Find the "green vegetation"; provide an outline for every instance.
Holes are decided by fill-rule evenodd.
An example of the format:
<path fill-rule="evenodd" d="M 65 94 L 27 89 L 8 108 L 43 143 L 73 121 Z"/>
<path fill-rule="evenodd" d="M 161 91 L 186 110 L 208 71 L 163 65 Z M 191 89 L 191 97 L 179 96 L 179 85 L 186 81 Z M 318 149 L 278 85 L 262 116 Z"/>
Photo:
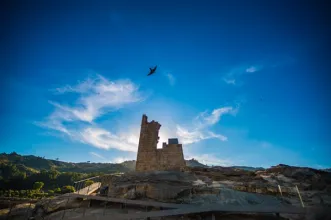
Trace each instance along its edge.
<path fill-rule="evenodd" d="M 0 176 L 1 174 L 0 183 L 0 189 L 11 189 L 18 190 L 33 189 L 37 190 L 43 188 L 46 190 L 64 186 L 67 185 L 73 185 L 75 181 L 94 176 L 99 175 L 99 173 L 95 174 L 95 173 L 86 174 L 82 173 L 66 172 L 60 172 L 54 169 L 48 170 L 43 170 L 36 172 L 29 173 L 24 170 L 18 169 L 17 165 L 10 163 L 2 163 L 0 166 Z"/>
<path fill-rule="evenodd" d="M 35 182 L 33 185 L 33 189 L 39 192 L 44 185 L 44 183 L 42 182 Z"/>
<path fill-rule="evenodd" d="M 11 197 L 28 198 L 35 199 L 47 197 L 53 196 L 48 194 L 50 193 L 40 192 L 36 190 L 0 190 L 0 197 Z"/>
<path fill-rule="evenodd" d="M 25 156 L 13 152 L 9 154 L 3 153 L 0 154 L 0 190 L 0 197 L 4 196 L 15 197 L 38 198 L 57 195 L 69 192 L 74 192 L 74 182 L 91 177 L 103 175 L 105 173 L 122 173 L 134 170 L 135 168 L 135 161 L 126 161 L 120 164 L 104 163 L 92 163 L 89 161 L 82 163 L 72 163 L 60 161 L 59 157 L 54 160 L 46 159 L 45 158 L 31 155 Z M 94 183 L 93 180 L 87 180 L 83 185 L 88 186 Z M 191 161 L 187 164 L 194 164 L 194 166 L 201 166 L 201 164 L 196 161 Z"/>
<path fill-rule="evenodd" d="M 0 154 L 0 163 L 12 164 L 16 165 L 18 169 L 23 170 L 28 173 L 26 174 L 35 173 L 42 170 L 49 170 L 54 169 L 60 172 L 90 173 L 102 173 L 125 172 L 134 170 L 135 166 L 135 161 L 127 161 L 123 163 L 119 164 L 105 163 L 89 163 L 91 162 L 74 163 L 59 161 L 59 158 L 55 158 L 55 160 L 47 159 L 41 157 L 29 155 L 27 156 L 23 156 L 14 152 L 9 154 L 4 153 Z"/>
<path fill-rule="evenodd" d="M 70 163 L 59 161 L 59 157 L 54 160 L 50 160 L 40 157 L 29 155 L 31 156 L 23 156 L 14 152 L 9 154 L 4 153 L 0 154 L 0 187 L 3 191 L 1 195 L 14 195 L 10 190 L 19 191 L 17 192 L 29 190 L 29 195 L 33 194 L 46 192 L 50 195 L 60 194 L 64 192 L 73 192 L 73 188 L 74 182 L 80 180 L 95 176 L 99 176 L 105 173 L 126 172 L 134 169 L 134 161 L 125 163 L 124 165 L 120 164 L 100 163 Z M 94 182 L 91 180 L 85 182 L 86 187 Z M 15 195 L 25 194 L 23 193 L 16 193 Z"/>
<path fill-rule="evenodd" d="M 72 186 L 71 186 L 67 185 L 69 186 L 64 186 L 61 188 L 57 188 L 53 190 L 49 190 L 46 192 L 42 192 L 39 190 L 0 190 L 0 197 L 8 197 L 27 198 L 36 199 L 48 197 L 52 197 L 56 195 L 62 194 L 75 192 L 75 188 Z"/>
<path fill-rule="evenodd" d="M 89 180 L 85 181 L 85 187 L 92 185 L 94 182 L 93 180 Z"/>
<path fill-rule="evenodd" d="M 63 186 L 61 190 L 61 193 L 70 193 L 75 192 L 75 188 L 72 186 L 66 185 L 68 186 Z"/>
<path fill-rule="evenodd" d="M 75 191 L 74 182 L 77 181 L 95 176 L 101 176 L 102 172 L 67 172 L 59 171 L 57 165 L 63 166 L 59 163 L 70 164 L 68 163 L 56 161 L 59 164 L 54 165 L 48 160 L 42 158 L 31 156 L 21 156 L 15 153 L 9 154 L 0 154 L 0 197 L 38 198 L 54 196 Z M 87 180 L 84 185 L 89 185 L 95 183 L 91 180 Z M 32 165 L 35 167 L 29 167 L 26 165 Z M 38 169 L 39 166 L 42 169 Z M 40 166 L 38 165 L 40 161 Z"/>

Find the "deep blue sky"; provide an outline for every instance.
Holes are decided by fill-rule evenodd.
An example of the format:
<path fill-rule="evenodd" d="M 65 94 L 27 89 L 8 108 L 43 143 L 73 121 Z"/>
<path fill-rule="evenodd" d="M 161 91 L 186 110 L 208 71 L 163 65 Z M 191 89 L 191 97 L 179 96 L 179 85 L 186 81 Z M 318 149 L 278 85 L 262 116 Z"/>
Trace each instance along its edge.
<path fill-rule="evenodd" d="M 145 113 L 162 124 L 160 136 L 162 141 L 175 136 L 184 144 L 184 152 L 187 158 L 196 158 L 207 164 L 269 166 L 280 163 L 321 168 L 331 166 L 330 109 L 330 26 L 327 1 L 231 1 L 133 1 L 74 1 L 29 1 L 10 1 L 1 3 L 2 13 L 0 68 L 1 79 L 0 116 L 0 151 L 38 155 L 68 161 L 85 161 L 116 162 L 126 159 L 135 159 L 141 114 Z M 157 74 L 147 77 L 148 68 L 158 64 Z M 120 92 L 112 90 L 126 84 L 128 89 Z"/>

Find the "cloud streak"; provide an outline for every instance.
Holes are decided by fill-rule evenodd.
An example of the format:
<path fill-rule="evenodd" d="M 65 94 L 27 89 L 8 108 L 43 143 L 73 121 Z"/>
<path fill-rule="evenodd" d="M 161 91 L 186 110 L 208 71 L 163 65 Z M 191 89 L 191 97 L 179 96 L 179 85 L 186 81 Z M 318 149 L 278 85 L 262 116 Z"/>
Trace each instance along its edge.
<path fill-rule="evenodd" d="M 91 122 L 105 113 L 111 111 L 116 110 L 125 106 L 132 103 L 138 102 L 144 99 L 138 91 L 139 88 L 129 80 L 115 81 L 110 81 L 100 75 L 99 75 L 94 79 L 88 79 L 81 83 L 75 86 L 66 85 L 66 86 L 61 88 L 57 88 L 56 90 L 58 94 L 64 94 L 70 92 L 78 93 L 80 96 L 75 105 L 73 106 L 68 106 L 62 105 L 54 102 L 50 102 L 57 108 L 57 110 L 62 112 L 62 114 L 67 116 L 63 120 L 78 120 L 92 123 Z"/>
<path fill-rule="evenodd" d="M 134 160 L 137 158 L 122 157 L 117 157 L 113 159 L 112 158 L 111 163 L 121 163 L 127 161 Z"/>
<path fill-rule="evenodd" d="M 106 160 L 106 158 L 102 156 L 101 155 L 94 152 L 89 152 L 89 154 L 96 157 L 101 159 Z"/>
<path fill-rule="evenodd" d="M 201 154 L 203 155 L 199 155 L 189 156 L 184 159 L 188 160 L 193 159 L 193 158 L 199 161 L 200 163 L 209 165 L 226 166 L 233 166 L 234 164 L 232 160 L 228 159 L 220 159 L 215 156 L 216 155 L 210 154 Z"/>
<path fill-rule="evenodd" d="M 94 78 L 89 78 L 73 86 L 67 85 L 54 90 L 56 94 L 64 96 L 69 93 L 74 93 L 79 96 L 70 103 L 64 104 L 52 101 L 48 101 L 54 108 L 53 112 L 43 121 L 34 123 L 37 125 L 55 131 L 69 138 L 73 141 L 83 143 L 104 150 L 115 149 L 127 152 L 136 152 L 139 140 L 139 127 L 135 126 L 130 129 L 126 128 L 123 132 L 113 132 L 100 126 L 96 120 L 106 113 L 116 111 L 129 105 L 143 101 L 144 99 L 138 86 L 128 80 L 111 81 L 100 75 Z M 168 138 L 177 136 L 183 144 L 193 144 L 208 139 L 217 139 L 221 141 L 227 141 L 227 137 L 221 134 L 217 134 L 210 130 L 213 126 L 219 122 L 224 115 L 235 115 L 238 111 L 239 107 L 225 106 L 226 107 L 216 108 L 210 112 L 206 111 L 199 114 L 192 120 L 192 126 L 188 127 L 178 124 L 174 124 L 166 128 L 161 129 L 160 134 L 160 144 Z"/>
<path fill-rule="evenodd" d="M 236 85 L 236 80 L 235 79 L 231 79 L 223 78 L 223 81 L 228 84 Z"/>
<path fill-rule="evenodd" d="M 176 81 L 175 77 L 171 74 L 169 73 L 165 74 L 165 76 L 166 76 L 168 80 L 170 85 L 173 86 L 175 85 Z"/>
<path fill-rule="evenodd" d="M 225 135 L 217 134 L 213 133 L 215 132 L 209 131 L 209 128 L 218 123 L 223 115 L 227 114 L 231 114 L 234 115 L 238 112 L 238 108 L 234 108 L 230 106 L 226 106 L 228 107 L 223 107 L 215 109 L 210 113 L 206 111 L 201 113 L 196 117 L 194 118 L 192 127 L 194 128 L 191 130 L 179 125 L 176 126 L 176 133 L 177 135 L 180 139 L 183 144 L 190 144 L 198 142 L 203 140 L 210 139 L 217 139 L 221 141 L 227 141 L 227 137 L 223 136 Z"/>
<path fill-rule="evenodd" d="M 114 134 L 104 129 L 96 127 L 92 128 L 93 127 L 87 127 L 76 136 L 80 136 L 80 140 L 84 143 L 89 144 L 98 148 L 107 150 L 112 148 L 124 151 L 136 152 L 137 150 L 137 145 L 134 144 L 129 142 L 130 138 L 123 136 L 121 137 Z"/>
<path fill-rule="evenodd" d="M 54 106 L 54 111 L 43 121 L 39 122 L 35 122 L 36 125 L 65 134 L 70 139 L 102 149 L 116 149 L 124 151 L 136 151 L 137 145 L 135 144 L 136 140 L 130 134 L 124 135 L 118 135 L 104 129 L 95 124 L 95 120 L 97 119 L 106 113 L 118 110 L 131 104 L 140 102 L 144 100 L 144 97 L 142 96 L 138 86 L 128 80 L 111 81 L 100 75 L 98 75 L 94 78 L 89 78 L 73 86 L 68 85 L 54 90 L 55 94 L 62 95 L 69 93 L 74 93 L 78 94 L 78 98 L 74 101 L 72 105 L 65 105 L 51 101 L 48 102 Z"/>
<path fill-rule="evenodd" d="M 232 69 L 226 73 L 224 75 L 223 80 L 226 84 L 233 85 L 237 85 L 241 84 L 240 81 L 241 76 L 245 74 L 248 74 L 257 72 L 263 69 L 263 66 L 261 65 L 254 65 L 250 66 L 240 66 Z"/>

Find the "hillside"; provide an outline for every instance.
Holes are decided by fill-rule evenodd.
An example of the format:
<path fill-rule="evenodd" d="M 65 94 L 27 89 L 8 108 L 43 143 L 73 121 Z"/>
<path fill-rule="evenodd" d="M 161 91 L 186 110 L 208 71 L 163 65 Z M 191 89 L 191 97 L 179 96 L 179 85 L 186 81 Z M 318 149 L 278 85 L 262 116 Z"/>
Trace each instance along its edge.
<path fill-rule="evenodd" d="M 112 163 L 92 163 L 88 162 L 74 163 L 60 161 L 56 160 L 46 159 L 41 157 L 30 155 L 20 155 L 14 152 L 9 154 L 4 153 L 0 154 L 0 163 L 7 163 L 14 164 L 19 167 L 21 167 L 21 171 L 29 172 L 37 172 L 41 170 L 48 170 L 55 169 L 61 172 L 91 173 L 102 172 L 102 173 L 123 172 L 131 171 L 135 169 L 136 160 L 126 161 L 118 164 Z M 196 160 L 192 159 L 193 160 L 186 160 L 186 165 L 190 167 L 209 167 L 200 163 Z"/>
<path fill-rule="evenodd" d="M 0 154 L 0 164 L 12 164 L 16 165 L 19 170 L 27 173 L 28 174 L 37 172 L 41 170 L 48 170 L 55 169 L 61 172 L 66 172 L 89 173 L 98 173 L 100 172 L 105 173 L 122 172 L 133 171 L 135 168 L 136 160 L 126 161 L 117 164 L 115 163 L 95 163 L 85 162 L 75 163 L 59 161 L 58 160 L 46 159 L 41 157 L 30 155 L 20 155 L 14 152 L 9 154 L 3 153 Z M 205 168 L 210 167 L 201 163 L 195 159 L 186 160 L 186 165 L 189 167 L 199 167 Z M 231 166 L 231 168 L 249 171 L 262 171 L 266 169 L 261 167 L 237 166 Z M 324 169 L 324 171 L 330 172 L 331 169 Z M 223 166 L 221 166 L 211 166 L 215 168 Z"/>
<path fill-rule="evenodd" d="M 120 172 L 125 172 L 133 170 L 132 166 L 125 162 L 121 164 L 103 163 L 91 163 L 87 162 L 77 163 L 73 163 L 47 159 L 41 157 L 30 155 L 20 155 L 14 152 L 10 154 L 4 153 L 0 154 L 0 163 L 10 164 L 14 164 L 22 168 L 26 172 L 37 172 L 41 170 L 48 170 L 55 169 L 61 172 L 67 172 L 88 173 L 92 173 L 101 172 L 105 173 Z"/>
<path fill-rule="evenodd" d="M 186 166 L 191 167 L 209 167 L 205 165 L 200 163 L 200 162 L 194 159 L 190 159 L 192 160 L 186 160 Z"/>
<path fill-rule="evenodd" d="M 255 167 L 241 166 L 231 166 L 231 168 L 239 169 L 249 171 L 257 171 L 261 170 L 261 171 L 266 169 L 262 167 Z"/>

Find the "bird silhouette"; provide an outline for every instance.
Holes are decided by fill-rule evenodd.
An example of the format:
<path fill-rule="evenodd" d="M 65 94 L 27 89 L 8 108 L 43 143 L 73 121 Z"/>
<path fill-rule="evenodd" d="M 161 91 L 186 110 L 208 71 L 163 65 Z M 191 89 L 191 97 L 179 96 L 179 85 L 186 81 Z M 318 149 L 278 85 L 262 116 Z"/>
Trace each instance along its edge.
<path fill-rule="evenodd" d="M 157 66 L 153 67 L 155 68 L 149 68 L 150 70 L 149 74 L 146 76 L 153 75 L 151 74 L 155 73 Z"/>

